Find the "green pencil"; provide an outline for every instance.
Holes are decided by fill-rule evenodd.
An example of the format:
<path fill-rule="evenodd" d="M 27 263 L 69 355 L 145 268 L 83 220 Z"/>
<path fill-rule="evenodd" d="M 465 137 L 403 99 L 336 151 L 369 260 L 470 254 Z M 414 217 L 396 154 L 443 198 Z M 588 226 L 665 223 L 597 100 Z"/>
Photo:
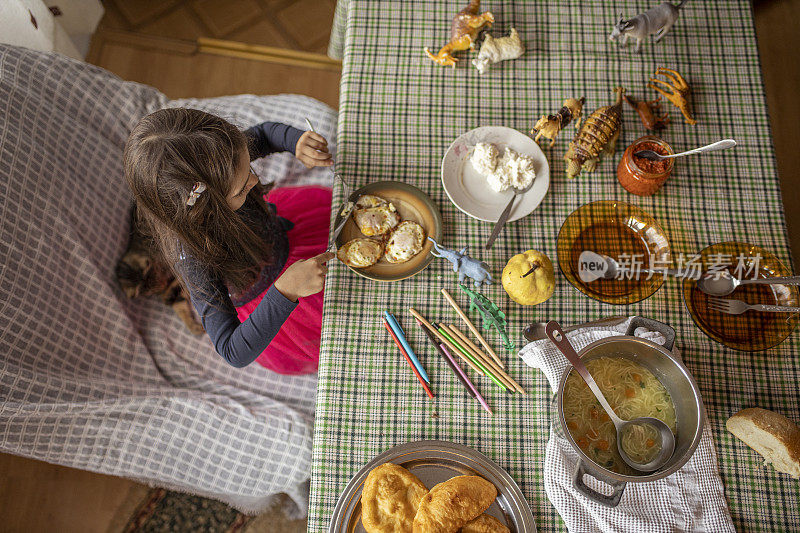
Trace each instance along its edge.
<path fill-rule="evenodd" d="M 438 332 L 449 341 L 452 345 L 477 366 L 496 384 L 505 391 L 508 392 L 508 388 L 489 370 L 484 365 L 465 349 L 439 324 L 434 324 Z"/>

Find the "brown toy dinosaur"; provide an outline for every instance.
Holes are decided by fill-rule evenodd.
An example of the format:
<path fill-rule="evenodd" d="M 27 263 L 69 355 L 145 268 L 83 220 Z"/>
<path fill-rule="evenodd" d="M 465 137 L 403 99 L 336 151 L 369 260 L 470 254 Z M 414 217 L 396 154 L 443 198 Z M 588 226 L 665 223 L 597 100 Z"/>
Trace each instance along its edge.
<path fill-rule="evenodd" d="M 451 25 L 451 35 L 450 42 L 440 49 L 439 53 L 434 56 L 426 46 L 425 51 L 428 57 L 438 64 L 444 66 L 449 65 L 455 68 L 457 60 L 452 53 L 469 49 L 474 49 L 474 44 L 481 30 L 490 27 L 494 20 L 492 13 L 488 11 L 482 14 L 478 13 L 480 6 L 480 0 L 470 0 L 469 5 L 460 11 L 453 19 Z"/>
<path fill-rule="evenodd" d="M 639 101 L 631 96 L 625 95 L 624 99 L 638 114 L 645 128 L 649 130 L 659 130 L 664 129 L 669 122 L 668 113 L 664 112 L 660 117 L 659 114 L 661 112 L 660 97 L 650 101 L 643 100 Z"/>
<path fill-rule="evenodd" d="M 621 128 L 622 98 L 625 92 L 624 88 L 618 87 L 613 90 L 617 93 L 617 99 L 614 105 L 600 107 L 589 116 L 569 146 L 565 159 L 567 163 L 566 172 L 568 178 L 573 178 L 579 175 L 581 171 L 592 172 L 598 164 L 601 152 L 605 152 L 610 155 L 614 153 L 616 142 L 619 136 Z"/>
<path fill-rule="evenodd" d="M 549 148 L 555 144 L 555 139 L 563 127 L 566 127 L 574 118 L 576 121 L 576 129 L 580 128 L 581 123 L 582 109 L 585 99 L 586 98 L 582 97 L 580 99 L 570 98 L 566 99 L 563 105 L 557 113 L 550 115 L 542 115 L 533 128 L 530 133 L 535 136 L 534 140 L 538 143 L 541 136 L 550 140 Z"/>
<path fill-rule="evenodd" d="M 688 99 L 691 90 L 685 79 L 675 70 L 658 67 L 653 77 L 649 79 L 648 87 L 652 88 L 664 96 L 680 110 L 683 114 L 687 123 L 691 125 L 696 124 L 696 120 L 691 115 L 689 110 Z M 669 81 L 664 81 L 655 77 L 662 74 Z M 661 87 L 664 87 L 670 91 L 668 92 Z"/>

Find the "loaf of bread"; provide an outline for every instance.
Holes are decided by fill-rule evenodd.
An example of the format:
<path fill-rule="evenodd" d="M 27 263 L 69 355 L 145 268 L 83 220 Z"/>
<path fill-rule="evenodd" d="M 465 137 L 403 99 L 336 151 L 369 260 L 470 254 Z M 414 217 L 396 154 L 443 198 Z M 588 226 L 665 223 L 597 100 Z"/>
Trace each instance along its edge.
<path fill-rule="evenodd" d="M 800 478 L 800 427 L 784 416 L 775 412 L 760 408 L 747 408 L 735 414 L 727 420 L 726 427 L 733 434 L 764 457 L 765 463 L 772 464 L 777 471 L 786 473 L 795 478 Z"/>

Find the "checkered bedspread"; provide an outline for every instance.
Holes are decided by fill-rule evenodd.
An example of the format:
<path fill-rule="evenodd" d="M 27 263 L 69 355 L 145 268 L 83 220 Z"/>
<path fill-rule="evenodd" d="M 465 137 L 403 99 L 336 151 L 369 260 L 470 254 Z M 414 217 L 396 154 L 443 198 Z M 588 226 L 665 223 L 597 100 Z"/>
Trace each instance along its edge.
<path fill-rule="evenodd" d="M 714 242 L 737 240 L 761 245 L 791 264 L 750 7 L 747 1 L 687 2 L 675 26 L 659 44 L 644 43 L 641 55 L 615 48 L 606 38 L 621 12 L 630 17 L 652 4 L 632 1 L 483 2 L 482 9 L 492 10 L 497 21 L 491 32 L 495 37 L 515 26 L 527 48 L 524 57 L 500 64 L 483 77 L 468 63 L 474 54 L 461 53 L 458 69 L 440 68 L 422 55 L 425 45 L 437 51 L 448 39 L 450 18 L 467 3 L 463 0 L 382 2 L 351 0 L 339 6 L 341 35 L 331 40 L 345 45 L 339 125 L 339 170 L 357 186 L 376 180 L 402 180 L 424 189 L 441 207 L 445 225 L 444 245 L 454 248 L 469 245 L 472 253 L 494 266 L 495 279 L 510 255 L 535 247 L 556 260 L 556 234 L 568 213 L 594 200 L 622 200 L 643 208 L 666 229 L 673 252 L 696 253 Z M 472 446 L 498 463 L 515 478 L 528 498 L 541 531 L 561 531 L 564 525 L 544 495 L 542 465 L 552 408 L 550 390 L 543 374 L 525 367 L 511 352 L 502 353 L 512 373 L 530 393 L 526 396 L 503 394 L 485 378 L 476 381 L 497 413 L 489 418 L 464 391 L 405 311 L 411 305 L 429 317 L 454 322 L 458 319 L 437 291 L 443 286 L 460 295 L 450 265 L 437 259 L 427 270 L 412 279 L 390 284 L 367 282 L 340 265 L 332 266 L 327 285 L 313 458 L 310 531 L 325 530 L 338 497 L 352 475 L 377 454 L 394 445 L 416 439 L 444 439 Z M 527 133 L 541 114 L 556 112 L 564 98 L 586 96 L 585 114 L 613 102 L 612 87 L 622 85 L 639 98 L 654 96 L 644 85 L 658 65 L 678 69 L 692 85 L 697 126 L 686 125 L 677 110 L 666 103 L 673 121 L 663 135 L 677 149 L 687 149 L 730 137 L 741 142 L 735 150 L 682 159 L 662 191 L 645 199 L 623 191 L 615 176 L 619 154 L 602 162 L 594 173 L 569 181 L 564 177 L 563 155 L 574 130 L 563 131 L 549 155 L 552 179 L 549 193 L 535 213 L 506 227 L 489 253 L 482 249 L 492 225 L 471 219 L 449 203 L 440 181 L 440 161 L 450 142 L 461 133 L 481 125 L 505 125 Z M 558 273 L 555 296 L 536 308 L 522 308 L 509 301 L 500 285 L 482 290 L 508 314 L 510 331 L 521 346 L 520 330 L 531 321 L 556 319 L 567 325 L 614 314 L 641 314 L 673 325 L 677 332 L 677 344 L 702 391 L 719 456 L 721 473 L 736 528 L 747 531 L 788 531 L 800 529 L 800 484 L 763 466 L 761 458 L 724 430 L 725 419 L 743 407 L 762 406 L 800 421 L 800 342 L 797 332 L 776 349 L 754 354 L 734 351 L 712 341 L 694 325 L 682 301 L 679 283 L 671 279 L 650 299 L 620 309 L 582 296 Z M 379 323 L 382 310 L 394 310 L 430 373 L 437 400 L 429 401 Z M 637 116 L 625 105 L 620 150 L 645 133 Z"/>
<path fill-rule="evenodd" d="M 0 44 L 0 451 L 88 470 L 131 478 L 154 485 L 215 497 L 247 512 L 265 508 L 275 493 L 288 492 L 298 504 L 299 515 L 306 512 L 316 376 L 278 376 L 256 365 L 236 370 L 225 363 L 206 336 L 193 337 L 170 309 L 154 299 L 128 300 L 118 286 L 113 270 L 127 247 L 131 197 L 123 177 L 122 152 L 131 126 L 144 115 L 164 106 L 190 106 L 219 114 L 243 128 L 270 119 L 302 127 L 307 115 L 335 147 L 335 115 L 332 109 L 310 98 L 291 95 L 263 97 L 248 95 L 208 99 L 171 101 L 151 87 L 123 81 L 100 68 L 59 56 Z M 328 169 L 307 170 L 288 153 L 257 161 L 261 178 L 287 185 L 331 183 Z"/>

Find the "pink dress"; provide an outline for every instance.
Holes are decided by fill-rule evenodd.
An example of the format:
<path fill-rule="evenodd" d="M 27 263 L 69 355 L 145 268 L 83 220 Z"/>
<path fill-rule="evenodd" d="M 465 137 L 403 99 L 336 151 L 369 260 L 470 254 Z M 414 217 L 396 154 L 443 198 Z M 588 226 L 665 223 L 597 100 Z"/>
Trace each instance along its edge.
<path fill-rule="evenodd" d="M 327 249 L 332 195 L 331 189 L 322 187 L 288 187 L 272 189 L 264 199 L 275 204 L 278 215 L 294 222 L 294 227 L 288 232 L 289 252 L 286 264 L 281 272 L 296 261 L 309 258 L 323 253 Z M 316 372 L 318 367 L 322 317 L 323 291 L 311 296 L 300 298 L 297 306 L 284 323 L 279 332 L 256 360 L 261 365 L 279 374 L 306 374 Z M 247 303 L 236 308 L 239 319 L 243 323 L 255 309 L 267 290 Z"/>

